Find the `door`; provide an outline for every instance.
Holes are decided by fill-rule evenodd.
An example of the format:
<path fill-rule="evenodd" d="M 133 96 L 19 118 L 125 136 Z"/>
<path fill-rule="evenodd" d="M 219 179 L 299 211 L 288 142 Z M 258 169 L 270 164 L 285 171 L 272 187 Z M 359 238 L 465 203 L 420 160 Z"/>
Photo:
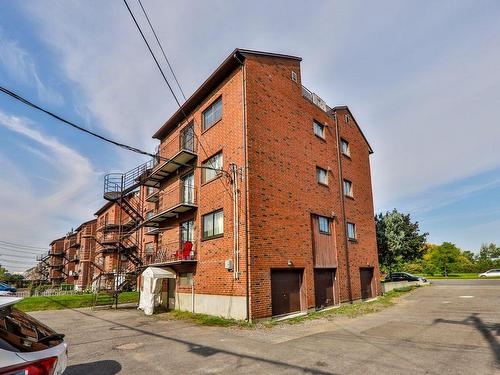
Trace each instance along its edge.
<path fill-rule="evenodd" d="M 190 220 L 184 222 L 180 224 L 180 243 L 181 253 L 182 259 L 194 259 L 194 249 L 193 245 L 194 233 L 194 220 Z M 187 245 L 186 242 L 189 242 Z"/>
<path fill-rule="evenodd" d="M 364 299 L 368 299 L 373 297 L 372 287 L 373 275 L 373 268 L 361 268 L 360 270 L 361 292 L 361 298 Z"/>
<path fill-rule="evenodd" d="M 316 308 L 321 308 L 333 305 L 335 304 L 334 289 L 335 269 L 315 269 L 314 272 L 315 301 Z"/>
<path fill-rule="evenodd" d="M 180 148 L 189 151 L 194 152 L 194 127 L 193 123 L 191 123 L 185 127 L 180 133 Z"/>
<path fill-rule="evenodd" d="M 191 173 L 184 176 L 181 181 L 182 187 L 181 197 L 182 201 L 181 203 L 194 204 L 194 175 L 195 174 Z"/>
<path fill-rule="evenodd" d="M 302 270 L 273 270 L 271 273 L 272 307 L 272 314 L 273 316 L 296 312 L 301 310 L 300 295 L 300 290 L 302 279 Z"/>

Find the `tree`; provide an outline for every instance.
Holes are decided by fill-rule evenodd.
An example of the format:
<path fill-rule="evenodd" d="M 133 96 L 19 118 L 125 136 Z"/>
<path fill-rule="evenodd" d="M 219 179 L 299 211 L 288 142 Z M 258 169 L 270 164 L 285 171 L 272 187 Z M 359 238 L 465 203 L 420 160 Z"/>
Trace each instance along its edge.
<path fill-rule="evenodd" d="M 409 214 L 405 214 L 399 213 L 395 208 L 391 212 L 381 213 L 375 216 L 377 243 L 380 265 L 389 272 L 396 267 L 402 267 L 404 263 L 410 262 L 421 258 L 425 250 L 426 237 L 429 233 L 420 233 L 419 222 L 412 222 Z"/>
<path fill-rule="evenodd" d="M 456 271 L 459 265 L 461 260 L 463 261 L 467 259 L 462 255 L 461 250 L 452 243 L 448 242 L 443 242 L 440 246 L 436 246 L 431 249 L 428 259 L 430 263 L 434 268 L 438 270 L 446 277 L 450 271 Z"/>
<path fill-rule="evenodd" d="M 482 244 L 480 248 L 479 254 L 476 258 L 477 268 L 478 266 L 478 271 L 483 272 L 489 269 L 494 268 L 500 265 L 500 247 L 492 243 L 487 244 Z"/>

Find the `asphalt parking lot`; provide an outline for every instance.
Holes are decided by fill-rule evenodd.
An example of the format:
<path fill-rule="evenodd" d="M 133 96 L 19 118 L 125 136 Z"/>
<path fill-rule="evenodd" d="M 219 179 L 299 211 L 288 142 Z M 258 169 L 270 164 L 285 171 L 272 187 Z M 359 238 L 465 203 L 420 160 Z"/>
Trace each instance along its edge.
<path fill-rule="evenodd" d="M 463 281 L 437 281 L 434 285 L 420 289 L 402 298 L 399 303 L 378 313 L 352 319 L 317 320 L 295 325 L 288 325 L 267 329 L 242 329 L 198 326 L 180 321 L 166 321 L 148 317 L 133 309 L 92 311 L 88 309 L 38 312 L 33 315 L 57 330 L 66 334 L 69 347 L 69 366 L 65 374 L 188 374 L 240 373 L 251 374 L 399 374 L 500 374 L 500 280 L 467 280 Z"/>

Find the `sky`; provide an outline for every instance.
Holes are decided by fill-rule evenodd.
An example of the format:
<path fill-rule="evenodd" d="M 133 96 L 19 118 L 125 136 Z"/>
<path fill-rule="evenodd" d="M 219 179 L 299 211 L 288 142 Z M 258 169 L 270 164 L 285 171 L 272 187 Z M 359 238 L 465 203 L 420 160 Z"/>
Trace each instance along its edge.
<path fill-rule="evenodd" d="M 377 212 L 395 209 L 412 214 L 433 243 L 453 242 L 464 249 L 477 251 L 483 242 L 500 242 L 500 75 L 500 3 L 496 1 L 341 1 L 176 1 L 142 0 L 186 95 L 190 95 L 235 47 L 245 48 L 302 56 L 302 83 L 332 106 L 348 104 L 375 152 L 371 158 L 375 208 Z M 175 110 L 177 106 L 139 35 L 122 1 L 73 0 L 44 2 L 3 2 L 0 14 L 0 84 L 81 125 L 122 142 L 153 151 L 157 143 L 150 137 Z M 49 243 L 90 218 L 102 203 L 103 174 L 128 170 L 147 159 L 102 142 L 67 127 L 0 94 L 0 240 L 48 249 Z M 21 271 L 34 263 L 34 250 L 18 251 L 0 244 L 0 263 L 12 271 Z M 147 25 L 136 0 L 127 0 L 146 32 Z"/>

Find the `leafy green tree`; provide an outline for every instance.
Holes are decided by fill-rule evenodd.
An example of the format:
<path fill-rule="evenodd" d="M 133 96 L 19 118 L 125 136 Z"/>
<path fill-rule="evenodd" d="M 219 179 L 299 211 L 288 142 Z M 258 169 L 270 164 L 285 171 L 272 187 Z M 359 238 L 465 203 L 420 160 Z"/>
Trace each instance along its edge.
<path fill-rule="evenodd" d="M 421 258 L 425 250 L 426 237 L 429 233 L 420 233 L 418 222 L 412 222 L 409 214 L 405 214 L 399 213 L 395 208 L 391 212 L 381 213 L 375 216 L 377 242 L 379 262 L 383 269 L 389 272 L 396 268 L 400 269 L 407 263 Z"/>
<path fill-rule="evenodd" d="M 440 271 L 443 276 L 448 276 L 448 273 L 457 270 L 460 261 L 466 259 L 461 253 L 461 250 L 452 243 L 448 242 L 443 242 L 440 246 L 436 246 L 431 249 L 428 259 L 432 267 Z"/>
<path fill-rule="evenodd" d="M 479 254 L 476 258 L 476 262 L 478 271 L 483 272 L 489 269 L 493 268 L 500 267 L 500 247 L 493 243 L 487 244 L 482 244 L 480 249 Z"/>

